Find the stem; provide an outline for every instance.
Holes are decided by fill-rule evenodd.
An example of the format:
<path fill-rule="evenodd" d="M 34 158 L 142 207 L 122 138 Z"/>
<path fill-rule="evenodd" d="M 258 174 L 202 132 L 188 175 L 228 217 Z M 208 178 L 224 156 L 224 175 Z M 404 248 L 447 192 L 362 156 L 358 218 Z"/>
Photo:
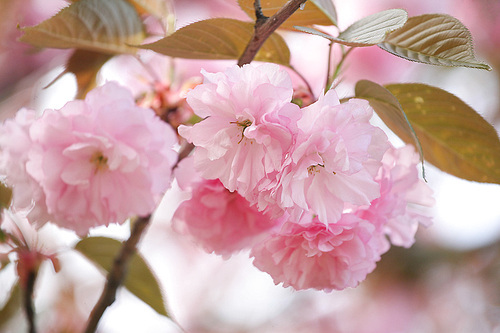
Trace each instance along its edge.
<path fill-rule="evenodd" d="M 332 59 L 333 49 L 333 41 L 331 41 L 329 45 L 328 55 L 327 66 L 327 74 L 324 93 L 326 93 L 331 85 L 333 81 L 333 75 L 331 76 L 330 77 Z"/>
<path fill-rule="evenodd" d="M 186 142 L 186 143 L 181 149 L 178 155 L 178 159 L 172 170 L 176 168 L 181 160 L 187 157 L 188 157 L 191 152 L 195 147 L 193 144 L 189 143 Z"/>
<path fill-rule="evenodd" d="M 260 21 L 264 20 L 264 21 L 268 19 L 268 17 L 267 17 L 263 14 L 260 0 L 255 0 L 254 3 L 254 8 L 256 17 L 256 21 Z"/>
<path fill-rule="evenodd" d="M 26 288 L 24 294 L 24 306 L 29 326 L 29 333 L 36 333 L 35 318 L 35 314 L 33 302 L 33 295 L 34 287 L 37 275 L 36 271 L 31 270 L 28 275 L 26 283 Z"/>
<path fill-rule="evenodd" d="M 314 94 L 313 90 L 311 86 L 304 76 L 299 72 L 292 66 L 290 64 L 289 68 L 295 72 L 300 78 L 304 83 L 306 86 L 308 90 L 312 97 Z"/>
<path fill-rule="evenodd" d="M 256 20 L 254 32 L 244 51 L 238 61 L 238 66 L 242 66 L 251 62 L 261 47 L 270 35 L 304 3 L 308 0 L 289 0 L 276 14 L 269 18 L 264 16 L 260 8 L 260 1 L 257 0 L 253 3 L 256 10 Z"/>
<path fill-rule="evenodd" d="M 335 80 L 336 80 L 340 73 L 343 65 L 347 57 L 354 48 L 354 47 L 349 48 L 346 52 L 343 46 L 342 47 L 342 57 L 338 64 L 337 65 L 334 72 L 332 76 L 331 82 L 331 86 L 329 89 L 333 88 L 337 85 L 334 85 Z"/>
<path fill-rule="evenodd" d="M 149 223 L 151 217 L 150 215 L 145 217 L 140 217 L 134 224 L 129 239 L 124 242 L 120 252 L 114 260 L 113 265 L 108 275 L 106 284 L 100 298 L 96 304 L 89 317 L 85 333 L 95 332 L 100 319 L 105 311 L 115 300 L 118 287 L 122 284 L 127 272 L 129 263 L 132 257 L 137 252 L 137 245 L 141 237 Z"/>
<path fill-rule="evenodd" d="M 149 64 L 144 62 L 138 55 L 135 55 L 134 57 L 142 66 L 145 70 L 152 78 L 154 83 L 158 83 L 162 82 L 161 78 L 158 76 L 157 72 L 153 70 L 153 69 Z"/>

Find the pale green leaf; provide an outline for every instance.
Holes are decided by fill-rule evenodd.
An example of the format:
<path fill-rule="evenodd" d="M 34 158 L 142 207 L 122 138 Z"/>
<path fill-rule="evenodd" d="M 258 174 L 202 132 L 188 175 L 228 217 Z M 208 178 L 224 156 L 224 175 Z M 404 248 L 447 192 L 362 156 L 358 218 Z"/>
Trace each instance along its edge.
<path fill-rule="evenodd" d="M 404 25 L 408 18 L 407 12 L 401 9 L 389 9 L 366 17 L 350 25 L 346 30 L 341 32 L 338 37 L 339 43 L 350 46 L 366 46 L 378 44 L 384 40 L 388 33 L 400 28 Z"/>
<path fill-rule="evenodd" d="M 153 43 L 139 46 L 140 48 L 149 49 L 159 53 L 173 57 L 196 59 L 238 59 L 244 50 L 251 38 L 254 30 L 253 23 L 240 21 L 231 19 L 216 18 L 193 23 L 178 30 L 171 35 Z M 289 65 L 290 53 L 288 48 L 282 37 L 274 32 L 264 44 L 255 57 L 256 61 L 272 62 L 285 65 Z"/>
<path fill-rule="evenodd" d="M 336 38 L 328 34 L 318 30 L 314 28 L 301 26 L 294 26 L 295 29 L 300 31 L 318 36 L 331 40 L 335 40 Z"/>
<path fill-rule="evenodd" d="M 329 26 L 337 24 L 337 18 L 335 8 L 331 0 L 310 0 L 305 3 L 304 8 L 298 10 L 287 19 L 280 27 L 284 29 L 292 29 L 296 25 L 302 26 L 319 25 Z M 263 14 L 268 17 L 272 16 L 288 2 L 288 0 L 261 0 L 261 6 Z M 255 21 L 256 18 L 254 4 L 254 0 L 238 0 L 239 5 L 246 14 Z"/>
<path fill-rule="evenodd" d="M 334 37 L 312 28 L 295 26 L 295 28 L 299 30 L 326 38 L 340 44 L 356 47 L 362 47 L 375 45 L 380 43 L 385 40 L 387 34 L 403 26 L 407 19 L 407 15 L 406 11 L 399 9 L 390 9 L 366 17 L 352 24 L 344 31 L 339 34 L 338 37 Z"/>
<path fill-rule="evenodd" d="M 428 14 L 419 16 L 410 17 L 405 25 L 401 28 L 389 34 L 384 41 L 378 44 L 379 47 L 397 56 L 413 61 L 429 64 L 448 66 L 455 66 L 468 67 L 491 70 L 491 67 L 475 58 L 471 35 L 468 29 L 457 19 L 448 15 L 440 14 Z"/>
<path fill-rule="evenodd" d="M 22 28 L 24 34 L 19 40 L 41 48 L 75 48 L 110 54 L 135 53 L 137 49 L 128 45 L 141 43 L 145 36 L 144 28 L 136 9 L 126 0 L 79 0 L 64 8 L 54 16 L 36 26 Z"/>
<path fill-rule="evenodd" d="M 10 205 L 12 198 L 12 190 L 4 184 L 5 183 L 0 182 L 0 211 L 5 208 L 8 208 Z"/>
<path fill-rule="evenodd" d="M 443 171 L 463 179 L 474 181 L 500 184 L 500 140 L 494 127 L 469 106 L 457 97 L 441 89 L 423 84 L 394 84 L 385 86 L 398 100 L 404 110 L 420 141 L 425 155 L 425 159 Z M 392 130 L 403 140 L 412 143 L 412 138 L 405 132 L 393 126 Z"/>
<path fill-rule="evenodd" d="M 424 155 L 422 147 L 414 129 L 413 128 L 404 111 L 396 97 L 389 91 L 376 83 L 366 80 L 360 80 L 355 87 L 355 95 L 356 97 L 368 100 L 370 104 L 378 115 L 383 121 L 393 132 L 399 136 L 403 136 L 402 140 L 414 145 L 419 152 L 422 164 L 422 172 L 425 179 L 425 172 L 423 164 Z"/>
<path fill-rule="evenodd" d="M 337 20 L 337 13 L 334 5 L 332 0 L 308 0 L 311 2 L 319 9 L 330 19 L 331 23 L 327 25 L 332 25 L 336 26 L 338 21 Z M 313 23 L 319 25 L 321 25 L 318 23 Z"/>
<path fill-rule="evenodd" d="M 155 276 L 145 261 L 137 252 L 130 261 L 128 272 L 124 281 L 124 286 L 132 293 L 160 314 L 169 317 L 165 307 L 161 289 Z M 122 243 L 113 239 L 102 237 L 89 237 L 81 240 L 74 248 L 99 267 L 108 272 L 112 266 L 114 259 L 122 247 Z"/>

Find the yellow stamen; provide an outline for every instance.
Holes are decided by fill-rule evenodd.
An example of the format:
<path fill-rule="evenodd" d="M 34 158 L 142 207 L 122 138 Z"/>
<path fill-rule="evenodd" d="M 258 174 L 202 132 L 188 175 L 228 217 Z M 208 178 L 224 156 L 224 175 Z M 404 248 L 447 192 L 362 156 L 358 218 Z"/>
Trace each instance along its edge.
<path fill-rule="evenodd" d="M 90 162 L 96 165 L 96 172 L 101 171 L 107 170 L 108 165 L 107 167 L 108 158 L 105 156 L 104 156 L 102 152 L 98 151 L 94 153 L 90 159 Z"/>

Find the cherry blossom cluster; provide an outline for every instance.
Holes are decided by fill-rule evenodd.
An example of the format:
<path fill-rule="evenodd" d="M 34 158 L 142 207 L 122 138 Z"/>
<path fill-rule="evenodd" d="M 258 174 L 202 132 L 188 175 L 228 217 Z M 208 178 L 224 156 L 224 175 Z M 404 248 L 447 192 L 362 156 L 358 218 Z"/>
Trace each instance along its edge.
<path fill-rule="evenodd" d="M 419 156 L 412 146 L 394 149 L 383 131 L 370 123 L 374 111 L 366 100 L 352 99 L 342 104 L 332 89 L 312 104 L 302 108 L 291 102 L 293 93 L 292 82 L 287 72 L 274 64 L 231 66 L 225 72 L 211 73 L 203 71 L 204 82 L 188 93 L 187 100 L 195 114 L 204 119 L 192 126 L 179 126 L 178 133 L 195 146 L 194 153 L 177 168 L 176 177 L 182 188 L 191 192 L 191 198 L 180 205 L 173 218 L 174 227 L 203 246 L 205 250 L 228 257 L 239 250 L 250 248 L 255 266 L 271 275 L 275 283 L 300 289 L 338 290 L 355 286 L 374 270 L 376 263 L 392 244 L 407 247 L 411 246 L 419 223 L 429 225 L 430 219 L 419 209 L 433 204 L 432 193 L 425 183 L 419 180 L 417 167 Z"/>
<path fill-rule="evenodd" d="M 111 81 L 89 92 L 84 100 L 77 100 L 69 102 L 59 110 L 46 110 L 39 118 L 33 110 L 21 109 L 14 119 L 5 121 L 0 130 L 0 173 L 5 183 L 13 188 L 13 210 L 26 216 L 30 222 L 40 226 L 49 221 L 75 231 L 80 235 L 86 235 L 91 227 L 124 222 L 127 218 L 137 215 L 144 216 L 150 214 L 156 207 L 162 195 L 169 188 L 171 169 L 178 159 L 174 147 L 177 143 L 177 137 L 170 125 L 160 120 L 153 110 L 137 106 L 130 91 Z"/>

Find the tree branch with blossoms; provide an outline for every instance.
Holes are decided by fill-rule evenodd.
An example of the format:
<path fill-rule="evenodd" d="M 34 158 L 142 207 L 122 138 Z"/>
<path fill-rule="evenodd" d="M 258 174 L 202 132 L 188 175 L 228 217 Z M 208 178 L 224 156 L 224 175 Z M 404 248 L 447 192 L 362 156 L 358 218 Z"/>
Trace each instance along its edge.
<path fill-rule="evenodd" d="M 382 255 L 393 246 L 411 247 L 419 224 L 427 226 L 432 222 L 425 210 L 434 204 L 431 190 L 419 177 L 416 166 L 423 153 L 414 149 L 419 135 L 430 162 L 445 171 L 467 180 L 500 183 L 497 171 L 500 142 L 494 129 L 458 98 L 437 88 L 419 84 L 395 84 L 383 86 L 364 80 L 356 82 L 354 98 L 340 99 L 334 89 L 345 68 L 345 61 L 354 48 L 375 46 L 402 58 L 432 64 L 490 69 L 474 58 L 468 31 L 451 16 L 436 14 L 411 17 L 402 9 L 385 10 L 358 20 L 342 32 L 337 25 L 337 13 L 331 0 L 279 0 L 268 0 L 264 9 L 260 0 L 237 0 L 239 5 L 255 22 L 226 18 L 202 20 L 185 26 L 152 43 L 144 44 L 153 34 L 149 19 L 173 18 L 172 10 L 155 2 L 112 0 L 77 0 L 38 26 L 24 28 L 21 40 L 38 47 L 75 48 L 64 71 L 77 75 L 78 97 L 61 108 L 37 112 L 23 108 L 0 127 L 0 178 L 13 191 L 12 200 L 0 204 L 14 212 L 27 212 L 23 217 L 36 230 L 48 222 L 73 231 L 82 238 L 73 248 L 108 272 L 102 293 L 86 321 L 85 332 L 95 332 L 107 308 L 113 304 L 120 285 L 127 288 L 159 314 L 169 318 L 159 282 L 143 258 L 137 255 L 138 245 L 151 222 L 151 216 L 173 183 L 172 195 L 190 194 L 174 208 L 169 228 L 193 240 L 207 252 L 228 258 L 239 251 L 248 250 L 254 266 L 272 276 L 274 283 L 299 290 L 310 289 L 329 291 L 356 287 L 374 270 Z M 103 70 L 103 84 L 97 84 L 97 74 L 103 64 L 118 54 L 141 56 L 139 48 L 177 59 L 232 59 L 237 63 L 222 70 L 201 70 L 202 80 L 191 81 L 169 67 L 169 77 L 151 58 L 143 61 L 148 75 L 155 83 L 140 88 L 129 78 L 110 83 Z M 288 35 L 275 34 L 277 28 L 300 30 L 330 40 L 329 57 L 336 46 L 342 51 L 335 68 L 329 58 L 325 90 L 315 99 L 310 83 L 292 66 Z M 33 270 L 23 267 L 30 257 L 21 257 L 17 262 L 30 332 L 36 332 L 33 293 L 38 265 L 51 256 L 40 255 Z M 90 229 L 126 221 L 136 215 L 127 241 L 89 236 Z M 371 122 L 374 112 L 408 145 L 396 148 L 382 129 Z M 286 69 L 294 70 L 307 86 L 307 92 L 299 85 Z M 333 36 L 311 27 L 328 26 L 339 31 Z M 448 124 L 443 118 L 456 119 L 457 112 L 465 119 Z M 444 115 L 437 120 L 427 116 L 434 112 Z M 255 59 L 265 64 L 248 65 Z M 475 148 L 488 146 L 483 152 Z"/>

